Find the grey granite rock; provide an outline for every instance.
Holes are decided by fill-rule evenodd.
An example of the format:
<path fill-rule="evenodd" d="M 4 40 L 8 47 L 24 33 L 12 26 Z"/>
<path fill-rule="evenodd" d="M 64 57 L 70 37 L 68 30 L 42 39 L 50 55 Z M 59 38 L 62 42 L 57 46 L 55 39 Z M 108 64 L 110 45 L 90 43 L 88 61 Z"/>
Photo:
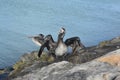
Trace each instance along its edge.
<path fill-rule="evenodd" d="M 22 66 L 21 70 L 16 71 L 17 73 L 8 79 L 15 80 L 120 80 L 120 54 L 120 39 L 119 37 L 108 41 L 102 42 L 98 45 L 97 46 L 87 47 L 87 48 L 82 50 L 75 54 L 69 55 L 66 56 L 65 59 L 58 61 L 49 62 L 45 61 L 42 61 L 36 57 L 36 53 L 38 52 L 32 52 L 32 54 L 26 54 L 23 56 L 22 57 L 20 61 L 17 66 L 15 67 L 19 68 L 19 66 L 18 65 L 23 65 L 28 64 L 25 62 L 32 63 L 33 64 L 22 67 L 24 66 Z M 32 57 L 30 56 L 33 55 Z M 104 55 L 106 56 L 103 56 Z M 12 72 L 11 73 L 12 75 Z"/>
<path fill-rule="evenodd" d="M 116 79 L 117 80 L 119 77 L 116 76 L 120 76 L 120 71 L 119 73 L 120 68 L 119 68 L 115 66 L 110 65 L 110 64 L 94 61 L 93 61 L 83 64 L 79 65 L 81 64 L 73 65 L 73 64 L 66 61 L 62 61 L 62 62 L 55 63 L 44 67 L 42 68 L 38 68 L 34 70 L 31 70 L 31 72 L 23 76 L 19 76 L 16 78 L 12 80 L 114 80 L 115 77 Z"/>
<path fill-rule="evenodd" d="M 99 59 L 94 59 L 96 60 L 92 60 L 92 61 L 81 64 L 75 64 L 65 61 L 63 61 L 51 64 L 47 66 L 41 67 L 41 68 L 38 66 L 39 62 L 29 67 L 27 67 L 23 70 L 21 71 L 24 72 L 29 71 L 29 73 L 25 73 L 27 74 L 20 76 L 16 76 L 18 77 L 11 80 L 119 80 L 120 78 L 120 66 L 118 66 L 112 65 L 106 62 L 101 62 L 97 60 Z M 109 53 L 106 55 L 108 56 L 108 54 L 110 55 L 116 54 L 120 54 L 120 49 Z"/>

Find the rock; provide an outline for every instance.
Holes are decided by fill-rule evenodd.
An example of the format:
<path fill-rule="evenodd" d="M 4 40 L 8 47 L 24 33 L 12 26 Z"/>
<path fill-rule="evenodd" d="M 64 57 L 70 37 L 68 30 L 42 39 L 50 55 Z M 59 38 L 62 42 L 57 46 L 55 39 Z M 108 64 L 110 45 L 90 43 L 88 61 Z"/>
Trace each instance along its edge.
<path fill-rule="evenodd" d="M 119 75 L 117 76 L 116 76 L 114 80 L 120 80 L 120 75 Z"/>
<path fill-rule="evenodd" d="M 102 57 L 96 60 L 103 62 L 106 62 L 112 65 L 115 65 L 120 67 L 120 49 L 117 50 L 112 52 L 111 52 L 103 57 Z"/>
<path fill-rule="evenodd" d="M 9 80 L 8 77 L 9 73 L 14 70 L 13 69 L 10 65 L 10 67 L 7 67 L 3 69 L 0 69 L 0 80 Z"/>
<path fill-rule="evenodd" d="M 13 71 L 13 69 L 10 65 L 10 67 L 7 67 L 3 69 L 0 69 L 0 74 L 12 72 L 10 71 Z"/>
<path fill-rule="evenodd" d="M 32 51 L 34 52 L 24 54 L 24 55 L 20 57 L 20 61 L 29 63 L 33 62 L 33 61 L 38 59 L 37 52 L 38 51 Z"/>
<path fill-rule="evenodd" d="M 3 74 L 4 73 L 4 69 L 0 69 L 0 74 Z"/>
<path fill-rule="evenodd" d="M 22 70 L 22 74 L 23 73 L 27 71 L 29 72 L 23 75 L 20 75 L 13 79 L 11 80 L 119 80 L 120 78 L 120 67 L 118 65 L 114 65 L 117 64 L 115 63 L 120 61 L 116 60 L 120 57 L 115 56 L 115 58 L 118 58 L 114 60 L 116 61 L 111 62 L 112 60 L 109 61 L 109 60 L 106 61 L 106 59 L 107 59 L 111 59 L 108 57 L 112 57 L 114 55 L 119 55 L 120 49 L 110 52 L 104 56 L 101 57 L 85 63 L 81 64 L 74 64 L 70 62 L 66 61 L 64 61 L 53 63 L 48 65 L 47 63 L 46 66 L 39 66 L 41 65 L 40 62 L 35 63 L 32 65 Z M 106 58 L 105 61 L 104 58 Z M 44 63 L 43 61 L 42 65 Z"/>
<path fill-rule="evenodd" d="M 43 54 L 40 59 L 37 56 L 38 52 L 36 51 L 34 51 L 31 53 L 24 54 L 20 59 L 14 66 L 13 64 L 14 71 L 12 71 L 9 75 L 9 79 L 14 80 L 119 80 L 120 78 L 120 57 L 120 37 L 110 40 L 99 43 L 99 45 L 95 46 L 87 47 L 84 49 L 82 49 L 74 54 L 70 54 L 64 57 L 57 60 L 56 60 L 51 56 L 47 55 L 46 52 L 42 52 L 46 54 Z"/>
<path fill-rule="evenodd" d="M 113 38 L 112 40 L 109 41 L 112 43 L 116 43 L 120 42 L 120 37 L 115 37 L 117 38 Z"/>
<path fill-rule="evenodd" d="M 108 40 L 98 43 L 100 44 L 96 47 L 100 48 L 104 47 L 102 48 L 107 47 L 115 47 L 120 48 L 120 37 L 117 37 L 110 40 Z"/>
<path fill-rule="evenodd" d="M 39 53 L 36 51 L 32 51 L 34 52 L 24 54 L 20 59 L 20 60 L 13 65 L 13 69 L 14 69 L 9 75 L 9 77 L 15 77 L 19 75 L 20 73 L 21 75 L 21 71 L 27 67 L 32 65 L 36 63 L 37 61 L 41 63 L 39 64 L 43 64 L 41 66 L 45 66 L 47 62 L 48 63 L 55 61 L 54 60 L 52 56 L 48 56 L 46 53 L 42 53 L 44 54 L 40 57 L 42 58 L 38 58 L 37 54 Z M 43 63 L 43 62 L 44 62 L 45 63 Z M 24 74 L 24 73 L 23 72 L 23 74 Z"/>
<path fill-rule="evenodd" d="M 110 41 L 102 41 L 104 42 L 99 43 L 98 47 L 101 47 L 99 48 L 104 47 L 110 44 Z"/>
<path fill-rule="evenodd" d="M 113 66 L 106 63 L 103 63 L 94 61 L 90 62 L 80 65 L 74 65 L 68 62 L 64 61 L 56 63 L 55 63 L 47 66 L 40 69 L 41 68 L 37 68 L 37 69 L 32 71 L 32 72 L 25 75 L 21 77 L 21 76 L 14 79 L 12 80 L 111 80 L 117 76 L 120 75 L 120 72 L 117 71 L 120 70 L 116 67 L 113 67 Z"/>

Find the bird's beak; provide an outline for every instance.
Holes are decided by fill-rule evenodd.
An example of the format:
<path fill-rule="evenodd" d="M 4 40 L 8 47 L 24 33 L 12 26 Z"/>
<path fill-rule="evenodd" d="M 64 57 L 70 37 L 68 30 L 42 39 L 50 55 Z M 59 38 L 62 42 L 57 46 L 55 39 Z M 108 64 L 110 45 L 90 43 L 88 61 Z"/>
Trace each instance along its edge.
<path fill-rule="evenodd" d="M 34 36 L 26 36 L 29 38 L 33 38 L 38 36 L 36 35 Z"/>

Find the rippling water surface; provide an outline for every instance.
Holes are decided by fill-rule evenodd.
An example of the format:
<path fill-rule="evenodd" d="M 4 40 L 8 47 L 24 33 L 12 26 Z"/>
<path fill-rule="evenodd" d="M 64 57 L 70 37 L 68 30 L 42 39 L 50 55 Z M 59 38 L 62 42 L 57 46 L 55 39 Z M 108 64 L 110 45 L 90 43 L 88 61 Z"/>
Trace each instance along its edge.
<path fill-rule="evenodd" d="M 89 46 L 98 44 L 98 42 L 105 40 L 110 39 L 117 36 L 120 36 L 120 0 L 69 0 L 0 0 L 0 68 L 2 68 L 14 64 L 19 58 L 24 53 L 39 49 L 39 47 L 34 44 L 31 40 L 26 37 L 30 35 L 35 35 L 41 33 L 46 34 L 44 35 L 51 34 L 52 34 L 55 40 L 57 39 L 57 33 L 61 26 L 65 27 L 67 31 L 65 37 L 65 39 L 73 36 L 78 36 L 82 39 L 80 40 L 86 45 L 84 46 Z"/>

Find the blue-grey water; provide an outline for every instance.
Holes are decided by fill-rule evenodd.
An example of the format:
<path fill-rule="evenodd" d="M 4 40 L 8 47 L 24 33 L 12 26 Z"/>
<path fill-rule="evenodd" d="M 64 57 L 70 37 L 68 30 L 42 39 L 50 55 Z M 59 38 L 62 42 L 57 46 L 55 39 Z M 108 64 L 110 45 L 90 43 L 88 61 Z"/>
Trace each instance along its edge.
<path fill-rule="evenodd" d="M 57 40 L 57 33 L 61 26 L 63 26 L 66 28 L 66 32 L 65 39 L 74 36 L 78 36 L 82 39 L 81 40 L 85 46 L 89 46 L 99 44 L 97 43 L 101 41 L 110 39 L 114 37 L 120 36 L 120 0 L 0 0 L 0 68 L 7 67 L 5 66 L 10 66 L 16 62 L 23 53 L 34 51 L 32 50 L 37 50 L 40 48 L 34 44 L 31 40 L 26 37 L 30 35 L 35 35 L 41 33 L 46 34 L 44 35 L 51 34 L 52 34 L 54 39 Z"/>

